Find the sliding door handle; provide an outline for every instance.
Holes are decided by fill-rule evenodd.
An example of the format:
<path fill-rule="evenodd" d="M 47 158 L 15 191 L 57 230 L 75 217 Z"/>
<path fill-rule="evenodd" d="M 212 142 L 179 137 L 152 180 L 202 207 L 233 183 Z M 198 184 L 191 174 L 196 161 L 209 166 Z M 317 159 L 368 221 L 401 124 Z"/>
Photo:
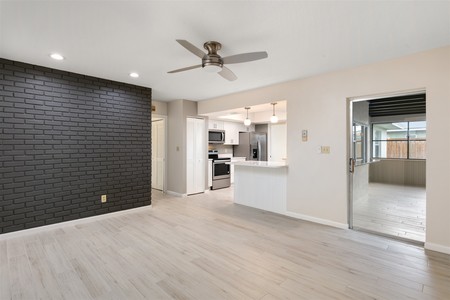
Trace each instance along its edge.
<path fill-rule="evenodd" d="M 354 173 L 355 165 L 355 159 L 351 158 L 349 160 L 349 169 L 350 173 Z"/>

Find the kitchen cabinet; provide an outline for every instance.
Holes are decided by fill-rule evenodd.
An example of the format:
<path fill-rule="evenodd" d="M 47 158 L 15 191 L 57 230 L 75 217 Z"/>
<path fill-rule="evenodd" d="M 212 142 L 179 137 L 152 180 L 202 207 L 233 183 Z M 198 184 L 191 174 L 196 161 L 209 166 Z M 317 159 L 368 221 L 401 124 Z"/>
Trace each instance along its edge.
<path fill-rule="evenodd" d="M 239 143 L 239 131 L 242 129 L 239 123 L 229 122 L 224 122 L 225 138 L 225 145 L 238 145 Z"/>
<path fill-rule="evenodd" d="M 286 161 L 287 153 L 287 128 L 286 123 L 279 123 L 277 124 L 271 124 L 269 128 L 269 139 L 270 143 L 269 148 L 270 150 L 269 161 L 276 161 L 280 162 L 282 161 Z"/>
<path fill-rule="evenodd" d="M 239 145 L 239 132 L 246 132 L 250 131 L 251 132 L 255 131 L 255 127 L 254 124 L 251 125 L 247 128 L 243 123 L 229 122 L 223 122 L 224 123 L 225 137 L 225 145 Z"/>
<path fill-rule="evenodd" d="M 208 129 L 217 129 L 224 130 L 224 122 L 219 120 L 214 120 L 210 119 L 208 122 Z"/>
<path fill-rule="evenodd" d="M 187 161 L 186 166 L 186 172 L 187 183 L 186 192 L 188 195 L 193 194 L 200 193 L 205 191 L 205 180 L 206 146 L 205 123 L 204 119 L 191 118 L 187 118 L 186 148 L 186 157 Z"/>

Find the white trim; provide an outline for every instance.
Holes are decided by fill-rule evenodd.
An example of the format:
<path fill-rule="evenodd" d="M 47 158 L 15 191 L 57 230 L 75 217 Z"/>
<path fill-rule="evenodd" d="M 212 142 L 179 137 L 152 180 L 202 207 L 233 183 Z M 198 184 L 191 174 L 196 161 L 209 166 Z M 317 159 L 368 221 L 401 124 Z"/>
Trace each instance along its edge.
<path fill-rule="evenodd" d="M 428 242 L 426 242 L 424 247 L 425 249 L 439 252 L 447 254 L 450 254 L 450 247 Z"/>
<path fill-rule="evenodd" d="M 38 227 L 0 234 L 0 241 L 7 239 L 20 237 L 47 231 L 63 227 L 72 226 L 76 226 L 74 225 L 89 223 L 118 216 L 141 211 L 147 210 L 152 208 L 152 205 L 147 205 L 145 206 L 113 212 L 74 220 L 57 223 Z"/>
<path fill-rule="evenodd" d="M 426 89 L 427 88 L 423 87 L 421 88 L 411 89 L 399 91 L 374 94 L 367 95 L 363 96 L 358 96 L 348 97 L 346 98 L 352 102 L 354 102 L 365 101 L 378 99 L 392 97 L 402 96 L 413 95 L 419 93 L 426 93 Z"/>
<path fill-rule="evenodd" d="M 171 195 L 177 197 L 187 197 L 187 194 L 183 194 L 172 191 L 167 190 L 166 194 L 167 193 L 169 195 Z"/>
<path fill-rule="evenodd" d="M 348 224 L 336 222 L 325 219 L 318 218 L 293 212 L 287 211 L 284 214 L 284 215 L 298 219 L 304 220 L 316 223 L 325 225 L 342 229 L 348 229 Z"/>
<path fill-rule="evenodd" d="M 346 113 L 347 117 L 346 139 L 347 149 L 347 158 L 346 160 L 348 164 L 353 156 L 352 138 L 353 116 L 353 104 L 359 102 L 385 98 L 412 95 L 420 93 L 426 93 L 426 87 L 420 87 L 422 88 L 417 88 L 405 90 L 388 92 L 366 95 L 354 96 L 346 98 L 347 105 L 347 109 Z M 350 172 L 348 165 L 347 166 L 347 210 L 347 216 L 349 228 L 353 228 L 353 214 L 354 216 L 353 207 L 353 179 L 354 173 Z"/>

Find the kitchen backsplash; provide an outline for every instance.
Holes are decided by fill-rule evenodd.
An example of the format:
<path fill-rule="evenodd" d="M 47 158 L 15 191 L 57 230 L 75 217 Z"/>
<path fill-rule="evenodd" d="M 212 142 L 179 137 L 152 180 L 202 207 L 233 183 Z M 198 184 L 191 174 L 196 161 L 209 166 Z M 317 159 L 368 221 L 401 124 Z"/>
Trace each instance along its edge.
<path fill-rule="evenodd" d="M 233 146 L 231 145 L 213 144 L 209 144 L 208 146 L 208 150 L 218 150 L 218 153 L 221 154 L 233 154 Z"/>

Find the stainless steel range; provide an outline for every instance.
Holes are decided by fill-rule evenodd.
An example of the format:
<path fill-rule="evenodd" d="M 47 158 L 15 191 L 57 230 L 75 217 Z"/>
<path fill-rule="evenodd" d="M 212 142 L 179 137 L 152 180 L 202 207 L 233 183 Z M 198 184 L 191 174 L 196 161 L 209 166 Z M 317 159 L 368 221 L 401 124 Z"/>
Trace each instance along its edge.
<path fill-rule="evenodd" d="M 230 185 L 230 166 L 231 158 L 219 158 L 217 151 L 208 151 L 208 155 L 210 159 L 213 159 L 212 168 L 212 190 L 229 187 Z"/>

